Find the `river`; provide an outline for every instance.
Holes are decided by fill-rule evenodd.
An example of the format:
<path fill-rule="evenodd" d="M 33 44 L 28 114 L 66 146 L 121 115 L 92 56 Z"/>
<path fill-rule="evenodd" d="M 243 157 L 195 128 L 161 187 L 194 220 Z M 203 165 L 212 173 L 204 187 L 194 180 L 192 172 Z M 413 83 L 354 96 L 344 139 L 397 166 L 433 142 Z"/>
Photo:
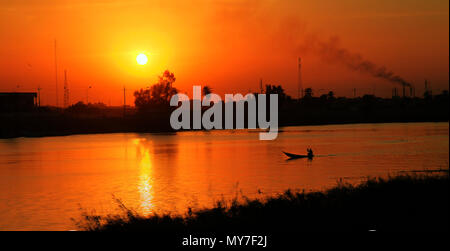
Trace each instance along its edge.
<path fill-rule="evenodd" d="M 0 139 L 0 230 L 70 230 L 76 228 L 71 218 L 78 219 L 83 211 L 101 214 L 118 213 L 118 206 L 113 198 L 118 198 L 128 207 L 146 215 L 156 212 L 184 213 L 188 207 L 199 208 L 211 206 L 216 200 L 237 197 L 262 198 L 282 192 L 287 189 L 322 190 L 335 185 L 340 181 L 354 183 L 372 177 L 394 175 L 410 171 L 448 169 L 449 153 L 449 123 L 437 123 L 348 124 L 340 125 L 284 127 L 275 141 L 259 141 L 257 131 L 196 131 L 167 134 L 105 134 L 34 138 Z M 317 156 L 311 160 L 306 159 L 288 160 L 281 151 L 304 154 L 309 146 Z"/>

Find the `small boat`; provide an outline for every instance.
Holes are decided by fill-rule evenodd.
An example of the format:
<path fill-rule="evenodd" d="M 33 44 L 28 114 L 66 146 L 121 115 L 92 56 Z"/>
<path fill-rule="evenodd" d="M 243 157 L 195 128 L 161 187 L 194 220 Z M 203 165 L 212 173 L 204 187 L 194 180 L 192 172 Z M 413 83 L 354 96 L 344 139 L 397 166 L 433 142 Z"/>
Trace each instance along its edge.
<path fill-rule="evenodd" d="M 311 158 L 309 159 L 313 158 L 313 155 L 300 155 L 286 152 L 282 151 L 286 156 L 292 159 L 305 158 Z"/>

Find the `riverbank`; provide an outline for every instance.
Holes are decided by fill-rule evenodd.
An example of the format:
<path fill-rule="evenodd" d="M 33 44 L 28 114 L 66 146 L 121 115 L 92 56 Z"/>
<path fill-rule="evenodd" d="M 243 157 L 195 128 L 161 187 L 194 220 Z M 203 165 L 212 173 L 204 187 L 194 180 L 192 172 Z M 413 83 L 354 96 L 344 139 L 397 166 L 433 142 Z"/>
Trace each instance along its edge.
<path fill-rule="evenodd" d="M 436 174 L 421 174 L 403 175 L 387 179 L 377 178 L 368 180 L 357 186 L 341 183 L 331 189 L 321 192 L 309 192 L 288 190 L 279 195 L 262 199 L 254 199 L 242 198 L 231 201 L 217 201 L 215 208 L 203 209 L 188 209 L 185 215 L 154 215 L 145 217 L 126 207 L 122 202 L 118 201 L 119 206 L 124 213 L 120 215 L 101 216 L 89 214 L 83 214 L 82 218 L 75 223 L 81 230 L 96 231 L 137 231 L 186 233 L 193 232 L 240 232 L 255 233 L 294 232 L 347 231 L 449 231 L 449 183 L 448 168 Z"/>
<path fill-rule="evenodd" d="M 122 118 L 105 118 L 101 119 L 86 119 L 80 120 L 66 119 L 61 121 L 57 121 L 53 124 L 49 122 L 44 125 L 37 125 L 33 126 L 33 123 L 13 123 L 8 126 L 3 125 L 3 128 L 0 128 L 0 139 L 10 139 L 24 137 L 31 138 L 63 136 L 78 135 L 100 134 L 117 133 L 172 133 L 176 132 L 168 124 L 163 122 L 169 120 L 142 120 L 134 118 L 120 119 Z M 350 124 L 375 124 L 398 123 L 429 123 L 449 122 L 449 119 L 411 119 L 407 120 L 401 119 L 392 119 L 390 120 L 348 120 L 344 121 L 314 122 L 307 122 L 287 123 L 279 125 L 279 132 L 282 132 L 282 127 L 299 126 L 341 125 Z M 21 125 L 27 125 L 26 129 Z M 179 130 L 183 132 L 188 130 Z"/>
<path fill-rule="evenodd" d="M 132 107 L 108 107 L 103 105 L 81 104 L 64 109 L 51 107 L 39 107 L 35 111 L 24 113 L 0 113 L 0 138 L 63 136 L 77 134 L 122 133 L 134 132 L 139 133 L 173 132 L 170 122 L 170 118 L 172 109 L 157 109 L 142 111 Z M 328 99 L 318 98 L 303 99 L 299 101 L 289 100 L 280 100 L 278 112 L 278 127 L 292 126 L 374 123 L 434 122 L 449 122 L 449 111 L 448 92 L 428 99 L 412 98 L 402 98 L 384 99 L 369 95 L 359 98 L 332 98 Z M 222 128 L 226 127 L 223 123 L 226 119 L 222 118 Z M 193 120 L 191 113 L 191 126 Z M 249 121 L 246 117 L 243 121 Z"/>

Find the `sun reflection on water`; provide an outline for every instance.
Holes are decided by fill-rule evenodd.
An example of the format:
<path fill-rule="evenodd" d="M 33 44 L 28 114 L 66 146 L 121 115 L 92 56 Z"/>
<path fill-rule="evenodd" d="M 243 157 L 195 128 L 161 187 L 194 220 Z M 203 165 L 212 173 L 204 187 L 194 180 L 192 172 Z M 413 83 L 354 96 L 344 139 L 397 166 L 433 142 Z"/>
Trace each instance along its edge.
<path fill-rule="evenodd" d="M 140 154 L 139 166 L 140 170 L 139 179 L 139 184 L 138 189 L 140 193 L 141 203 L 141 210 L 144 215 L 148 215 L 154 211 L 154 205 L 153 201 L 154 195 L 153 186 L 154 182 L 153 177 L 153 170 L 152 159 L 147 148 L 143 153 Z"/>

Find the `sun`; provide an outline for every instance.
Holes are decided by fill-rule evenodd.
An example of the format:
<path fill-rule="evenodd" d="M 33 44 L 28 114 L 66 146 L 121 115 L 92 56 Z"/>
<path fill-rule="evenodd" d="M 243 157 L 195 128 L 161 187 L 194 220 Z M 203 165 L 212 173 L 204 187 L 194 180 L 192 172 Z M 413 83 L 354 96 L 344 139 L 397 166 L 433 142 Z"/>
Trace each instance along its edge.
<path fill-rule="evenodd" d="M 136 60 L 139 65 L 143 65 L 147 64 L 148 60 L 147 56 L 144 54 L 139 54 L 136 58 Z"/>

